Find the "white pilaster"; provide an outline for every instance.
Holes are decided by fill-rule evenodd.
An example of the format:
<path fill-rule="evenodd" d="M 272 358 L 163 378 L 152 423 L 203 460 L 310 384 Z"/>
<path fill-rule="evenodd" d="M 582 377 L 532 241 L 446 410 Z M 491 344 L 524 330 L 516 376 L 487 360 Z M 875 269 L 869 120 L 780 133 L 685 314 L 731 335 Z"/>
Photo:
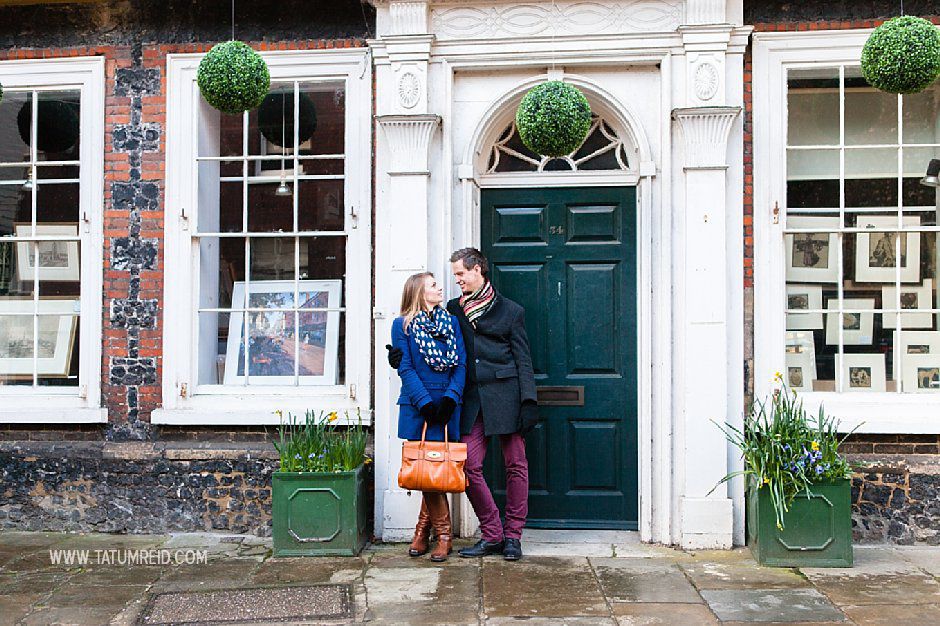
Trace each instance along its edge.
<path fill-rule="evenodd" d="M 385 346 L 390 340 L 391 323 L 397 315 L 402 285 L 409 275 L 429 268 L 429 189 L 431 154 L 435 134 L 441 123 L 440 116 L 428 113 L 428 67 L 433 36 L 428 34 L 428 1 L 392 1 L 380 5 L 379 33 L 382 37 L 373 44 L 376 67 L 377 150 L 376 155 L 376 250 L 375 323 L 376 383 L 375 387 L 376 463 L 376 532 L 386 540 L 408 539 L 412 535 L 420 501 L 420 493 L 409 494 L 397 487 L 397 475 L 400 465 L 400 441 L 397 437 L 397 400 L 400 389 L 400 379 L 387 363 Z"/>
<path fill-rule="evenodd" d="M 673 116 L 681 137 L 685 203 L 683 214 L 675 216 L 675 249 L 681 251 L 675 269 L 684 276 L 679 297 L 679 323 L 676 340 L 678 360 L 681 384 L 676 404 L 677 467 L 678 475 L 680 544 L 687 548 L 731 548 L 733 536 L 733 505 L 724 487 L 709 493 L 728 471 L 727 446 L 722 433 L 712 421 L 723 423 L 737 407 L 730 407 L 726 372 L 734 365 L 729 350 L 729 319 L 728 292 L 740 286 L 728 284 L 727 263 L 739 261 L 728 256 L 726 173 L 727 142 L 732 123 L 741 110 L 736 107 L 693 107 L 673 110 Z"/>

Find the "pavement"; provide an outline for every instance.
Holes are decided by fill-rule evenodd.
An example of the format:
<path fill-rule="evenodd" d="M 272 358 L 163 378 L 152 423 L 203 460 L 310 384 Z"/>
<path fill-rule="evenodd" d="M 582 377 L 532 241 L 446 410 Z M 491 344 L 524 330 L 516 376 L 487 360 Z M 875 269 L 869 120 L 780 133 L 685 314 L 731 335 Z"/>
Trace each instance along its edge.
<path fill-rule="evenodd" d="M 0 532 L 0 624 L 282 624 L 286 623 L 541 626 L 774 623 L 940 625 L 940 547 L 855 546 L 856 566 L 850 569 L 787 569 L 758 567 L 747 550 L 687 552 L 639 543 L 635 532 L 527 531 L 523 538 L 524 560 L 512 564 L 497 557 L 464 560 L 455 555 L 443 565 L 407 557 L 405 544 L 370 545 L 359 557 L 272 558 L 270 540 L 252 536 L 208 534 L 132 535 Z M 80 559 L 85 554 L 87 563 L 66 565 L 64 558 Z M 457 540 L 457 547 L 471 544 L 472 540 Z"/>

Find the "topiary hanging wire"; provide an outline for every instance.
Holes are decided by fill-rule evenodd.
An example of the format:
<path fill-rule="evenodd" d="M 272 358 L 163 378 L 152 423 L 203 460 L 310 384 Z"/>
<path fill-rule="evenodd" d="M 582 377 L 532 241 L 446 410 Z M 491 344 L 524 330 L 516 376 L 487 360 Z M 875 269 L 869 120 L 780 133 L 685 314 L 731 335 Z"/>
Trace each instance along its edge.
<path fill-rule="evenodd" d="M 932 84 L 940 75 L 940 30 L 928 20 L 912 16 L 900 16 L 887 21 L 873 31 L 863 48 L 861 56 L 861 70 L 866 81 L 875 88 L 890 93 L 910 94 L 922 91 Z"/>
<path fill-rule="evenodd" d="M 200 62 L 197 73 L 197 83 L 204 98 L 210 105 L 226 114 L 237 114 L 259 107 L 270 88 L 270 74 L 266 62 L 258 53 L 245 43 L 233 40 L 215 45 Z"/>
<path fill-rule="evenodd" d="M 561 81 L 548 81 L 533 88 L 524 96 L 516 112 L 516 124 L 521 139 L 525 146 L 537 154 L 554 158 L 567 155 L 575 151 L 584 141 L 590 129 L 591 123 L 591 111 L 589 102 L 583 93 L 575 87 Z"/>

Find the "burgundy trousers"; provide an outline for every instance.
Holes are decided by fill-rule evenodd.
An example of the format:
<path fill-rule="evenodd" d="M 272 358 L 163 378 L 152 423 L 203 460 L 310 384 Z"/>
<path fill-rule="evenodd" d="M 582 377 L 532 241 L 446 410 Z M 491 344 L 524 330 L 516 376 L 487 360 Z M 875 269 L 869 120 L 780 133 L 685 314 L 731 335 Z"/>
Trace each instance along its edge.
<path fill-rule="evenodd" d="M 499 435 L 500 443 L 505 464 L 507 492 L 505 518 L 505 528 L 500 521 L 500 514 L 483 474 L 483 466 L 488 442 L 484 432 L 482 413 L 477 418 L 470 433 L 462 437 L 461 441 L 467 445 L 467 457 L 465 468 L 468 484 L 466 492 L 473 508 L 480 522 L 482 538 L 487 541 L 494 542 L 509 538 L 520 539 L 527 516 L 528 508 L 528 467 L 523 436 L 518 433 Z"/>

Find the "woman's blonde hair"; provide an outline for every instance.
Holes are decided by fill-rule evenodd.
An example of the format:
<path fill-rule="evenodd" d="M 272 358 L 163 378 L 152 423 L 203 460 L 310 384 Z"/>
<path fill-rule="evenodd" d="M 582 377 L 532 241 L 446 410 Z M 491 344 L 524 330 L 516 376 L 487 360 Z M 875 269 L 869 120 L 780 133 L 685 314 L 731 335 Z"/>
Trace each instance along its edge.
<path fill-rule="evenodd" d="M 429 272 L 422 272 L 410 276 L 406 281 L 403 288 L 400 310 L 400 314 L 404 319 L 403 327 L 406 334 L 410 325 L 416 315 L 426 308 L 426 301 L 424 295 L 424 284 L 427 277 L 433 277 L 433 273 Z"/>

